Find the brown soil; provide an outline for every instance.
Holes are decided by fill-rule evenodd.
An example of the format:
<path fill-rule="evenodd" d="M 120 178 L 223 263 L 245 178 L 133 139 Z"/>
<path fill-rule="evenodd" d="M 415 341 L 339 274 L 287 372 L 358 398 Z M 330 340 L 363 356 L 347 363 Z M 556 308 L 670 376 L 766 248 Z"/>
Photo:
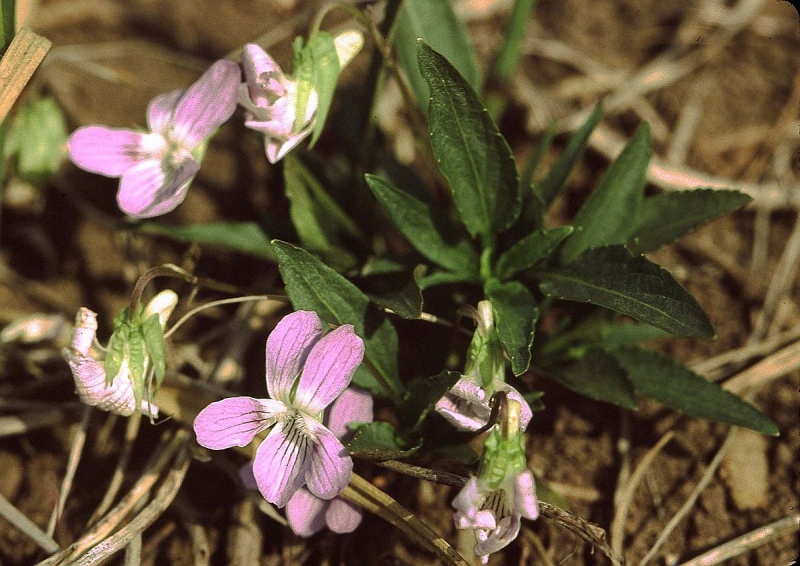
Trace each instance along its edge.
<path fill-rule="evenodd" d="M 142 123 L 147 102 L 154 94 L 186 85 L 211 61 L 263 35 L 281 62 L 289 62 L 291 37 L 304 33 L 319 1 L 283 0 L 256 2 L 105 0 L 49 0 L 31 15 L 30 27 L 53 41 L 54 49 L 26 94 L 48 91 L 63 105 L 72 127 L 94 122 L 123 126 Z M 756 185 L 777 180 L 785 190 L 800 191 L 797 126 L 800 89 L 800 23 L 788 2 L 766 0 L 734 34 L 717 43 L 697 67 L 607 114 L 605 123 L 627 137 L 642 118 L 653 122 L 655 155 L 666 156 L 686 107 L 700 101 L 701 115 L 681 163 L 703 173 Z M 545 390 L 546 409 L 530 425 L 529 455 L 538 478 L 561 495 L 574 513 L 608 530 L 614 515 L 614 494 L 624 460 L 617 447 L 622 438 L 630 442 L 629 463 L 633 469 L 666 431 L 676 433 L 645 474 L 625 522 L 623 552 L 628 564 L 638 564 L 698 483 L 725 438 L 729 427 L 681 417 L 648 402 L 631 415 L 538 381 L 533 386 Z M 30 312 L 60 312 L 71 320 L 80 305 L 89 305 L 101 314 L 101 335 L 107 336 L 112 316 L 126 305 L 132 283 L 145 267 L 184 260 L 185 246 L 129 236 L 113 231 L 115 181 L 85 174 L 65 163 L 60 179 L 43 198 L 43 206 L 3 211 L 0 257 L 0 323 Z M 535 113 L 557 120 L 589 106 L 615 86 L 598 87 L 601 76 L 586 79 L 582 64 L 620 73 L 624 81 L 659 56 L 688 54 L 715 40 L 726 10 L 753 2 L 566 1 L 539 1 L 528 39 L 546 39 L 572 48 L 572 55 L 560 61 L 527 44 L 508 115 L 525 119 L 502 121 L 515 153 L 524 160 L 543 127 Z M 193 461 L 177 501 L 143 535 L 143 563 L 153 564 L 235 563 L 229 541 L 249 541 L 239 564 L 432 564 L 436 561 L 378 518 L 369 516 L 353 535 L 337 536 L 327 532 L 305 541 L 251 507 L 229 473 L 240 459 L 222 455 L 220 467 Z M 751 208 L 710 224 L 652 257 L 674 273 L 708 312 L 719 334 L 715 341 L 667 340 L 658 346 L 691 365 L 744 345 L 751 336 L 798 214 L 795 209 L 769 213 Z M 763 457 L 767 472 L 763 488 L 752 476 L 742 479 L 723 466 L 650 563 L 676 565 L 734 538 L 797 513 L 800 471 L 800 424 L 797 395 L 800 377 L 796 370 L 753 392 L 753 401 L 778 424 L 782 436 L 749 443 L 754 470 Z M 214 141 L 187 201 L 167 218 L 173 223 L 246 218 L 268 211 L 281 197 L 263 189 L 278 182 L 279 169 L 266 165 L 259 143 L 228 124 Z M 80 410 L 67 407 L 56 424 L 0 438 L 0 493 L 36 524 L 46 526 L 58 496 Z M 122 447 L 125 425 L 97 412 L 91 415 L 87 447 L 54 539 L 64 547 L 80 537 L 103 495 Z M 69 372 L 53 346 L 0 349 L 0 397 L 73 402 Z M 526 524 L 518 542 L 491 559 L 490 564 L 607 564 L 605 556 L 550 520 Z M 452 541 L 451 488 L 424 483 L 360 462 L 356 469 Z M 205 275 L 243 286 L 277 280 L 276 268 L 255 260 L 212 251 L 203 253 L 198 267 Z M 477 47 L 486 56 L 501 40 L 506 2 L 459 1 Z M 798 555 L 797 528 L 752 550 L 744 548 L 724 564 L 770 566 L 790 564 Z M 30 564 L 45 558 L 29 538 L 0 519 L 0 564 Z M 590 148 L 559 210 L 573 211 L 608 163 L 599 150 Z M 777 310 L 769 335 L 800 326 L 800 290 L 795 276 Z M 134 483 L 163 430 L 143 423 L 122 493 Z M 255 332 L 244 372 L 255 385 L 263 371 L 263 339 L 274 315 L 266 315 Z M 194 337 L 234 311 L 213 312 L 191 330 Z M 347 79 L 360 80 L 367 60 L 362 55 Z M 753 265 L 753 246 L 767 250 L 763 261 Z M 109 41 L 100 60 L 91 44 Z M 214 359 L 214 348 L 198 351 L 205 363 Z M 235 529 L 253 528 L 250 537 L 233 538 Z M 750 487 L 756 493 L 743 501 L 735 492 Z M 481 5 L 501 5 L 500 12 L 478 10 Z M 10 419 L 21 411 L 11 408 L 0 419 Z"/>

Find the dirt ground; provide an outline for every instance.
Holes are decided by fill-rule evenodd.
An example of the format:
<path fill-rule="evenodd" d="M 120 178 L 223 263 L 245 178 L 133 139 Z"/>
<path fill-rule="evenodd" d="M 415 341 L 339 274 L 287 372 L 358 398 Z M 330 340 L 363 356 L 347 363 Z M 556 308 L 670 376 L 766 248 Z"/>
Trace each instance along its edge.
<path fill-rule="evenodd" d="M 643 119 L 651 123 L 659 169 L 651 170 L 652 190 L 672 189 L 670 171 L 749 191 L 755 200 L 749 208 L 712 223 L 653 256 L 695 295 L 717 328 L 717 340 L 666 339 L 656 346 L 720 380 L 780 352 L 789 354 L 756 371 L 761 381 L 746 393 L 780 427 L 781 437 L 768 438 L 681 416 L 648 402 L 633 414 L 580 397 L 530 374 L 525 380 L 543 392 L 547 410 L 536 415 L 530 427 L 528 451 L 536 478 L 563 499 L 571 512 L 605 529 L 628 564 L 640 564 L 666 528 L 671 530 L 649 564 L 790 565 L 798 556 L 798 495 L 800 491 L 800 360 L 800 289 L 798 273 L 800 182 L 800 25 L 797 12 L 785 1 L 539 0 L 530 24 L 519 71 L 508 87 L 512 100 L 500 124 L 520 162 L 525 159 L 550 121 L 558 119 L 569 129 L 570 119 L 604 97 L 607 114 L 555 215 L 569 218 L 607 165 L 609 157 Z M 123 127 L 142 123 L 147 102 L 158 93 L 188 84 L 212 61 L 259 37 L 282 64 L 290 62 L 292 37 L 305 32 L 319 2 L 296 0 L 229 1 L 199 0 L 46 0 L 30 8 L 28 25 L 54 45 L 24 96 L 47 91 L 64 107 L 71 129 L 91 122 Z M 146 267 L 185 259 L 186 245 L 114 232 L 116 181 L 87 174 L 66 163 L 47 193 L 4 206 L 0 226 L 0 324 L 33 312 L 61 313 L 71 321 L 80 305 L 90 306 L 100 314 L 102 336 L 107 336 L 113 314 L 126 305 L 133 281 Z M 308 540 L 295 537 L 242 492 L 235 477 L 236 456 L 214 458 L 215 465 L 193 460 L 175 500 L 142 535 L 143 564 L 435 564 L 435 559 L 377 517 L 368 516 L 354 534 L 338 536 L 327 531 Z M 46 526 L 58 499 L 81 413 L 57 347 L 0 348 L 0 493 L 37 525 Z M 268 189 L 279 182 L 280 168 L 268 166 L 258 141 L 230 124 L 222 128 L 187 199 L 167 220 L 175 224 L 226 219 L 249 220 L 282 205 L 283 198 Z M 63 547 L 82 537 L 126 447 L 124 422 L 95 411 L 89 418 L 85 452 L 53 538 Z M 590 565 L 611 563 L 605 555 L 552 520 L 526 523 L 517 542 L 491 559 L 490 564 Z M 406 477 L 359 461 L 356 469 L 451 541 L 455 540 L 449 503 L 456 490 Z M 274 286 L 279 277 L 274 264 L 209 249 L 197 263 L 204 275 L 249 288 Z M 501 40 L 510 0 L 460 0 L 454 3 L 467 23 L 483 65 Z M 213 310 L 191 330 L 212 345 L 181 345 L 182 360 L 198 374 L 213 371 L 215 323 L 244 311 Z M 33 564 L 46 557 L 32 540 L 0 518 L 0 565 Z M 144 464 L 171 425 L 156 428 L 142 422 L 122 484 L 123 497 L 142 476 Z M 263 372 L 263 340 L 276 314 L 256 313 L 240 370 L 256 387 Z M 401 154 L 410 155 L 404 123 L 390 110 L 380 117 L 386 138 Z M 733 551 L 724 562 L 687 562 L 731 540 Z M 357 89 L 368 62 L 363 53 L 345 75 L 344 84 Z M 704 479 L 710 480 L 673 528 L 669 524 Z M 630 480 L 649 455 L 653 457 L 632 493 Z M 675 435 L 656 454 L 649 453 L 665 434 Z M 731 354 L 720 364 L 718 356 L 763 343 L 767 346 Z M 616 517 L 628 496 L 627 516 Z"/>

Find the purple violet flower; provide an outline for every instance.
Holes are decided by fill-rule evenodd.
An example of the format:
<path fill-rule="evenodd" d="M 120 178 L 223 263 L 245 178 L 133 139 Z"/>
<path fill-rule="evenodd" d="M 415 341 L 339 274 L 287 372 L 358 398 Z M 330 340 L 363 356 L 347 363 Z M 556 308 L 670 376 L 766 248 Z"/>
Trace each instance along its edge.
<path fill-rule="evenodd" d="M 276 62 L 257 44 L 248 44 L 243 47 L 242 62 L 246 82 L 239 86 L 239 104 L 245 108 L 246 114 L 245 126 L 263 134 L 266 155 L 269 161 L 274 164 L 281 159 L 302 141 L 313 130 L 318 102 L 317 92 L 313 89 L 309 94 L 304 117 L 297 116 L 297 102 L 298 80 L 284 74 Z M 363 45 L 363 37 L 358 31 L 348 30 L 336 36 L 334 41 L 341 69 L 348 64 Z"/>
<path fill-rule="evenodd" d="M 117 200 L 121 210 L 132 217 L 146 218 L 164 214 L 176 208 L 184 199 L 190 183 L 198 172 L 207 141 L 217 128 L 230 118 L 236 107 L 236 93 L 241 74 L 238 66 L 231 61 L 221 60 L 211 66 L 199 79 L 186 90 L 181 89 L 156 96 L 148 105 L 147 120 L 150 132 L 91 125 L 80 128 L 72 134 L 68 142 L 70 158 L 78 166 L 88 171 L 111 177 L 121 177 Z"/>
<path fill-rule="evenodd" d="M 77 314 L 71 347 L 62 349 L 62 354 L 70 366 L 80 400 L 84 403 L 123 416 L 130 416 L 139 410 L 147 416 L 154 418 L 158 416 L 158 407 L 146 400 L 141 400 L 141 406 L 136 406 L 133 381 L 131 377 L 127 356 L 124 360 L 117 375 L 108 384 L 102 353 L 97 353 L 102 349 L 96 345 L 97 315 L 88 308 L 82 307 Z M 173 291 L 165 290 L 156 295 L 145 308 L 143 315 L 145 319 L 157 313 L 162 329 L 177 303 L 179 298 Z M 145 358 L 145 369 L 150 361 Z"/>
<path fill-rule="evenodd" d="M 508 475 L 499 487 L 493 488 L 485 481 L 476 477 L 471 477 L 453 501 L 455 525 L 457 529 L 475 529 L 477 541 L 474 550 L 484 564 L 488 562 L 489 555 L 502 549 L 517 537 L 521 526 L 521 518 L 535 519 L 539 516 L 533 474 L 527 469 L 515 474 Z"/>
<path fill-rule="evenodd" d="M 501 411 L 499 423 L 491 428 L 484 444 L 478 475 L 471 477 L 453 501 L 455 525 L 457 529 L 473 529 L 477 540 L 473 550 L 485 565 L 488 561 L 489 555 L 502 549 L 515 539 L 519 532 L 522 518 L 536 519 L 539 515 L 533 473 L 528 469 L 525 453 L 525 437 L 520 427 L 521 405 L 513 399 L 509 399 Z"/>
<path fill-rule="evenodd" d="M 248 445 L 261 432 L 271 429 L 256 451 L 253 467 L 257 487 L 266 500 L 280 507 L 284 507 L 303 484 L 316 497 L 330 499 L 338 495 L 348 482 L 352 471 L 352 460 L 344 446 L 334 433 L 322 424 L 323 411 L 347 388 L 364 355 L 364 343 L 354 332 L 352 325 L 343 325 L 323 336 L 323 325 L 316 313 L 308 311 L 297 311 L 283 318 L 269 336 L 266 346 L 266 381 L 270 399 L 258 399 L 250 397 L 234 397 L 211 403 L 200 412 L 193 423 L 198 443 L 207 448 L 216 450 Z"/>
<path fill-rule="evenodd" d="M 363 510 L 339 497 L 328 500 L 320 499 L 305 488 L 300 488 L 287 503 L 286 513 L 289 525 L 295 534 L 305 537 L 311 537 L 326 526 L 332 531 L 339 534 L 352 532 L 362 522 Z M 332 433 L 344 443 L 352 439 L 353 433 L 346 425 L 356 422 L 371 422 L 373 418 L 373 399 L 368 393 L 352 388 L 347 388 L 331 405 L 327 410 L 323 421 Z M 240 470 L 240 475 L 245 486 L 250 489 L 257 489 L 251 462 Z"/>

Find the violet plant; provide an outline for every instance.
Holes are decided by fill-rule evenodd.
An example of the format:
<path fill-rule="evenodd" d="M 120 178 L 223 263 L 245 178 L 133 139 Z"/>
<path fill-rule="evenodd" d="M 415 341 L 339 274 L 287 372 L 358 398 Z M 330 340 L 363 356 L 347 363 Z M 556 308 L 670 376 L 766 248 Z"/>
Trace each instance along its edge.
<path fill-rule="evenodd" d="M 286 509 L 293 531 L 308 537 L 327 525 L 337 533 L 355 530 L 361 517 L 344 492 L 353 472 L 353 460 L 398 461 L 431 468 L 443 456 L 459 461 L 469 479 L 453 501 L 455 528 L 473 530 L 478 540 L 470 551 L 483 562 L 516 539 L 522 520 L 539 516 L 535 483 L 525 451 L 525 432 L 536 425 L 535 412 L 543 409 L 535 380 L 548 378 L 586 397 L 633 410 L 643 396 L 688 415 L 778 434 L 774 423 L 757 409 L 642 342 L 668 335 L 709 338 L 715 333 L 700 305 L 670 274 L 643 255 L 669 243 L 699 225 L 746 204 L 749 198 L 734 191 L 701 189 L 648 196 L 645 191 L 650 145 L 648 126 L 643 123 L 568 225 L 551 226 L 546 215 L 567 181 L 603 111 L 599 106 L 590 113 L 547 172 L 536 174 L 554 136 L 551 130 L 520 172 L 508 144 L 486 107 L 473 51 L 449 4 L 414 0 L 389 13 L 399 64 L 408 78 L 406 109 L 428 123 L 422 147 L 429 143 L 431 173 L 425 176 L 367 150 L 328 167 L 313 162 L 300 143 L 311 135 L 311 147 L 322 134 L 340 71 L 362 47 L 363 34 L 351 31 L 334 36 L 315 28 L 307 41 L 297 40 L 292 73 L 285 73 L 261 47 L 250 43 L 243 48 L 244 83 L 236 63 L 219 60 L 189 89 L 156 97 L 148 110 L 149 133 L 92 126 L 79 129 L 69 140 L 70 159 L 84 169 L 121 178 L 118 201 L 123 212 L 138 219 L 164 214 L 181 204 L 213 132 L 234 114 L 237 92 L 246 126 L 264 136 L 265 155 L 272 164 L 281 160 L 292 228 L 285 240 L 268 238 L 269 227 L 253 222 L 179 228 L 151 223 L 133 229 L 223 246 L 276 262 L 292 312 L 270 332 L 266 345 L 266 398 L 235 396 L 212 402 L 199 412 L 193 424 L 198 444 L 213 451 L 256 444 L 251 476 L 265 501 Z M 163 320 L 142 308 L 126 311 L 117 319 L 104 366 L 88 349 L 95 330 L 89 311 L 82 311 L 74 345 L 67 353 L 82 401 L 112 411 L 153 415 L 165 372 Z M 441 339 L 452 331 L 432 324 L 430 343 L 420 343 L 417 334 L 424 322 L 422 297 L 440 320 L 468 311 L 476 323 L 469 345 Z M 345 7 L 379 42 L 374 61 L 379 72 L 390 51 L 378 27 L 351 6 Z M 351 399 L 351 385 L 379 400 L 393 422 L 372 420 L 372 401 Z M 487 433 L 479 455 L 464 440 Z M 367 127 L 355 136 L 369 150 L 373 140 Z M 498 77 L 507 76 L 509 61 L 503 57 Z M 519 41 L 506 44 L 504 53 L 517 50 Z M 399 363 L 401 348 L 414 353 Z"/>

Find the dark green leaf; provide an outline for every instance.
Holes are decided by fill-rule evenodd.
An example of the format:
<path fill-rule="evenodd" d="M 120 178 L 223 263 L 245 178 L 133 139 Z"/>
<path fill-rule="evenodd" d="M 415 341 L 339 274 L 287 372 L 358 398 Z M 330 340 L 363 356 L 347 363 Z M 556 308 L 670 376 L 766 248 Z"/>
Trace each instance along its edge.
<path fill-rule="evenodd" d="M 498 335 L 505 351 L 511 360 L 512 371 L 515 375 L 519 375 L 527 371 L 531 359 L 530 348 L 533 340 L 535 324 L 538 318 L 538 309 L 534 296 L 526 286 L 519 282 L 514 281 L 503 283 L 496 279 L 490 279 L 485 286 L 485 292 L 491 303 Z"/>
<path fill-rule="evenodd" d="M 615 358 L 601 349 L 597 348 L 589 348 L 580 359 L 570 362 L 565 361 L 561 363 L 547 366 L 544 368 L 548 376 L 570 389 L 593 399 L 632 409 L 636 408 L 637 404 L 634 392 L 634 388 L 628 380 L 625 370 Z"/>
<path fill-rule="evenodd" d="M 596 304 L 627 315 L 677 335 L 711 338 L 715 335 L 710 321 L 696 301 L 667 271 L 642 256 L 632 256 L 622 245 L 588 250 L 567 267 L 542 272 L 540 288 L 546 295 L 567 300 Z"/>
<path fill-rule="evenodd" d="M 16 0 L 0 0 L 0 56 L 5 53 L 8 46 L 12 40 L 15 34 L 16 24 L 15 20 L 16 8 Z"/>
<path fill-rule="evenodd" d="M 634 227 L 628 242 L 628 248 L 635 253 L 644 253 L 655 250 L 674 241 L 698 226 L 715 218 L 726 214 L 749 203 L 752 199 L 747 195 L 738 191 L 710 189 L 694 189 L 696 190 L 663 192 L 645 199 L 641 205 Z"/>
<path fill-rule="evenodd" d="M 631 140 L 610 166 L 595 189 L 588 198 L 578 212 L 573 222 L 576 231 L 562 244 L 561 253 L 563 262 L 567 264 L 587 249 L 617 244 L 625 244 L 632 232 L 639 208 L 644 196 L 647 169 L 651 153 L 650 146 L 649 126 L 645 122 L 638 129 Z"/>
<path fill-rule="evenodd" d="M 500 279 L 507 279 L 520 272 L 530 268 L 549 257 L 558 246 L 574 229 L 570 226 L 561 226 L 546 231 L 538 230 L 529 234 L 516 242 L 498 258 L 495 272 Z"/>
<path fill-rule="evenodd" d="M 394 31 L 394 43 L 400 65 L 405 73 L 416 99 L 423 111 L 427 111 L 427 105 L 429 98 L 429 89 L 419 70 L 417 63 L 417 39 L 422 38 L 427 44 L 447 58 L 475 91 L 479 91 L 481 87 L 481 80 L 476 56 L 465 27 L 454 13 L 450 2 L 423 0 L 405 0 L 397 19 Z"/>
<path fill-rule="evenodd" d="M 742 426 L 768 435 L 777 436 L 779 431 L 775 423 L 757 409 L 713 382 L 709 382 L 674 359 L 661 353 L 634 347 L 621 347 L 610 352 L 625 369 L 636 390 L 641 394 L 689 416 Z"/>
<path fill-rule="evenodd" d="M 147 354 L 154 367 L 156 378 L 156 382 L 159 387 L 162 384 L 166 373 L 166 358 L 164 333 L 159 321 L 159 315 L 155 313 L 142 322 L 142 333 L 146 347 Z"/>
<path fill-rule="evenodd" d="M 592 131 L 602 118 L 603 112 L 602 108 L 599 104 L 589 116 L 584 124 L 573 133 L 564 151 L 551 167 L 546 176 L 538 183 L 534 187 L 546 209 L 563 188 L 571 171 L 580 160 Z"/>
<path fill-rule="evenodd" d="M 535 0 L 515 0 L 504 35 L 504 41 L 494 62 L 492 73 L 496 80 L 502 83 L 510 79 L 517 66 L 522 50 L 523 40 L 528 32 L 532 11 L 535 5 Z"/>
<path fill-rule="evenodd" d="M 372 422 L 359 425 L 352 440 L 347 444 L 347 448 L 351 455 L 358 458 L 380 461 L 386 460 L 406 458 L 418 450 L 419 446 L 408 448 L 392 426 L 385 422 Z"/>
<path fill-rule="evenodd" d="M 473 90 L 444 57 L 420 41 L 418 54 L 420 70 L 430 87 L 429 127 L 432 147 L 439 168 L 451 187 L 454 201 L 464 224 L 471 235 L 488 238 L 511 226 L 519 215 L 520 202 L 519 181 L 515 163 L 509 147 Z"/>
<path fill-rule="evenodd" d="M 398 413 L 404 428 L 414 431 L 418 430 L 420 426 L 442 396 L 449 391 L 462 375 L 458 372 L 452 371 L 444 371 L 435 376 L 414 379 L 410 384 L 398 409 Z"/>
<path fill-rule="evenodd" d="M 255 222 L 220 222 L 182 226 L 172 226 L 151 222 L 146 222 L 133 226 L 138 231 L 145 234 L 166 237 L 177 241 L 218 246 L 270 260 L 274 260 L 269 239 Z"/>
<path fill-rule="evenodd" d="M 398 377 L 397 360 L 397 336 L 394 328 L 383 312 L 371 304 L 367 296 L 350 282 L 309 253 L 288 243 L 274 240 L 273 247 L 289 298 L 296 309 L 313 310 L 325 321 L 337 324 L 354 324 L 355 332 L 366 342 L 365 363 L 360 366 L 353 379 L 354 384 L 377 394 L 398 400 L 403 392 L 403 386 Z"/>
<path fill-rule="evenodd" d="M 607 347 L 614 347 L 626 345 L 634 345 L 667 337 L 671 334 L 661 329 L 647 324 L 630 322 L 622 324 L 617 323 L 609 327 L 604 331 L 602 339 L 602 344 Z"/>
<path fill-rule="evenodd" d="M 423 291 L 426 289 L 441 285 L 461 283 L 479 283 L 479 279 L 476 275 L 468 273 L 436 272 L 423 276 L 418 282 L 420 287 Z"/>
<path fill-rule="evenodd" d="M 420 200 L 379 177 L 367 174 L 365 178 L 368 185 L 397 228 L 415 249 L 432 262 L 450 271 L 475 273 L 477 269 L 477 259 L 475 250 L 466 239 L 454 235 L 454 230 L 442 225 L 441 214 L 435 213 L 431 205 Z"/>
<path fill-rule="evenodd" d="M 366 277 L 358 279 L 359 287 L 364 290 L 372 301 L 392 311 L 402 318 L 415 320 L 420 318 L 422 310 L 423 301 L 420 287 L 417 282 L 425 268 L 423 265 L 418 265 L 411 274 L 407 271 Z"/>

